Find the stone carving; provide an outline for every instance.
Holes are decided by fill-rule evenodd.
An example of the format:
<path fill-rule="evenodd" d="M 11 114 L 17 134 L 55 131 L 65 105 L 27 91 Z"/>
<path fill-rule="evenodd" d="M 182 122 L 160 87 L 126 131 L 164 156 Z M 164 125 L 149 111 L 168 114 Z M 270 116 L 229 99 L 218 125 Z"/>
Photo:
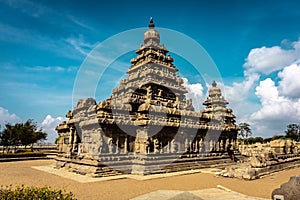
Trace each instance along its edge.
<path fill-rule="evenodd" d="M 156 138 L 154 140 L 154 153 L 158 153 L 160 148 L 159 140 Z"/>
<path fill-rule="evenodd" d="M 258 143 L 250 145 L 245 145 L 243 144 L 238 146 L 239 151 L 243 157 L 240 159 L 236 165 L 228 167 L 217 175 L 229 177 L 241 178 L 250 180 L 259 178 L 261 176 L 267 175 L 271 173 L 276 172 L 279 170 L 287 169 L 300 166 L 300 159 L 299 161 L 300 154 L 295 152 L 296 153 L 291 154 L 292 150 L 288 153 L 283 154 L 283 150 L 291 147 L 292 141 L 278 141 L 274 140 L 276 141 L 265 144 Z M 275 150 L 274 148 L 280 148 Z"/>
<path fill-rule="evenodd" d="M 270 142 L 271 151 L 275 154 L 285 154 L 296 153 L 298 152 L 298 148 L 297 147 L 294 143 L 293 141 L 287 140 L 277 139 L 279 140 L 274 140 Z"/>
<path fill-rule="evenodd" d="M 108 153 L 113 153 L 113 143 L 111 137 L 108 141 Z"/>

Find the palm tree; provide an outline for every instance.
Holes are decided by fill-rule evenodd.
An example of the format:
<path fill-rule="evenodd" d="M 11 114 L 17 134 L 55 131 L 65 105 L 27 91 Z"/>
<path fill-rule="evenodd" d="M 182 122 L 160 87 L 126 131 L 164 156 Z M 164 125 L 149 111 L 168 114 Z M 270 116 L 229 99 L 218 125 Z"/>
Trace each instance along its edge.
<path fill-rule="evenodd" d="M 250 126 L 248 123 L 240 123 L 239 125 L 240 131 L 239 129 L 238 135 L 240 138 L 245 139 L 247 138 L 252 134 Z"/>

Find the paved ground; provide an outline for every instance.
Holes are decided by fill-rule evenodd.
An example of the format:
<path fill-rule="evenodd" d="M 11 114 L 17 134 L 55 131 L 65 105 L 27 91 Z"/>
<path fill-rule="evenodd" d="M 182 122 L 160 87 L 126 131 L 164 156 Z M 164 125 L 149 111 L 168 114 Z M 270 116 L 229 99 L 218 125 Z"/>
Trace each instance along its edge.
<path fill-rule="evenodd" d="M 266 199 L 256 197 L 252 197 L 248 196 L 232 191 L 224 190 L 224 188 L 210 188 L 208 189 L 196 190 L 192 191 L 188 191 L 168 190 L 160 190 L 153 192 L 148 193 L 134 198 L 131 200 L 152 200 L 156 199 L 163 200 L 264 200 Z"/>
<path fill-rule="evenodd" d="M 16 185 L 22 185 L 20 184 L 39 186 L 49 185 L 53 188 L 60 188 L 68 191 L 72 191 L 78 199 L 130 199 L 134 198 L 137 200 L 154 199 L 187 199 L 218 199 L 216 195 L 210 196 L 219 193 L 222 199 L 247 199 L 245 195 L 262 198 L 269 198 L 272 191 L 283 183 L 288 181 L 291 175 L 300 175 L 300 168 L 284 171 L 267 177 L 252 181 L 240 180 L 220 177 L 216 177 L 212 174 L 208 173 L 200 173 L 196 171 L 190 171 L 190 174 L 174 174 L 178 176 L 157 175 L 152 177 L 140 178 L 132 176 L 128 177 L 124 176 L 104 179 L 92 179 L 88 177 L 66 173 L 61 174 L 53 172 L 53 169 L 49 166 L 53 164 L 54 160 L 34 160 L 32 161 L 20 161 L 16 162 L 0 163 L 0 185 L 7 185 L 11 184 Z M 226 188 L 219 187 L 218 184 Z"/>

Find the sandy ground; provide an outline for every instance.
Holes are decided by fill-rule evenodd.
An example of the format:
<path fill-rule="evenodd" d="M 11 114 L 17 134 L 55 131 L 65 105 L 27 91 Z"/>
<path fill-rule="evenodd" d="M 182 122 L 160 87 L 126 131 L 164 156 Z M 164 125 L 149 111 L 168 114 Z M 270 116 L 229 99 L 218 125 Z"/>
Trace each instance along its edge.
<path fill-rule="evenodd" d="M 201 173 L 184 175 L 141 181 L 142 180 L 124 179 L 86 183 L 82 183 L 38 170 L 31 167 L 36 166 L 50 165 L 54 163 L 54 160 L 36 160 L 34 161 L 24 161 L 0 163 L 0 185 L 7 185 L 11 184 L 16 185 L 26 185 L 41 186 L 48 185 L 54 188 L 64 189 L 67 191 L 72 191 L 77 199 L 128 199 L 147 193 L 158 190 L 197 190 L 207 188 L 214 188 L 218 185 L 221 185 L 234 191 L 244 194 L 257 197 L 270 198 L 272 191 L 283 183 L 288 181 L 291 175 L 300 175 L 300 168 L 290 170 L 281 172 L 256 180 L 250 181 L 233 179 L 220 177 L 216 177 L 211 174 Z"/>

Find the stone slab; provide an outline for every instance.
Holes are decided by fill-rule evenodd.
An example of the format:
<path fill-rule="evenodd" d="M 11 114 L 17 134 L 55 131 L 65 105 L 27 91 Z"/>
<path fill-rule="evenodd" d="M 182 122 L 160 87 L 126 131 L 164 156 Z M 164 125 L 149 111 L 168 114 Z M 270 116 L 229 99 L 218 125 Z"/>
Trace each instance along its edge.
<path fill-rule="evenodd" d="M 232 191 L 221 186 L 220 188 L 213 188 L 198 190 L 191 191 L 169 190 L 160 190 L 148 193 L 131 199 L 132 200 L 150 200 L 154 199 L 167 200 L 188 199 L 195 200 L 213 200 L 211 199 L 218 200 L 266 200 L 266 199 L 248 196 Z"/>

